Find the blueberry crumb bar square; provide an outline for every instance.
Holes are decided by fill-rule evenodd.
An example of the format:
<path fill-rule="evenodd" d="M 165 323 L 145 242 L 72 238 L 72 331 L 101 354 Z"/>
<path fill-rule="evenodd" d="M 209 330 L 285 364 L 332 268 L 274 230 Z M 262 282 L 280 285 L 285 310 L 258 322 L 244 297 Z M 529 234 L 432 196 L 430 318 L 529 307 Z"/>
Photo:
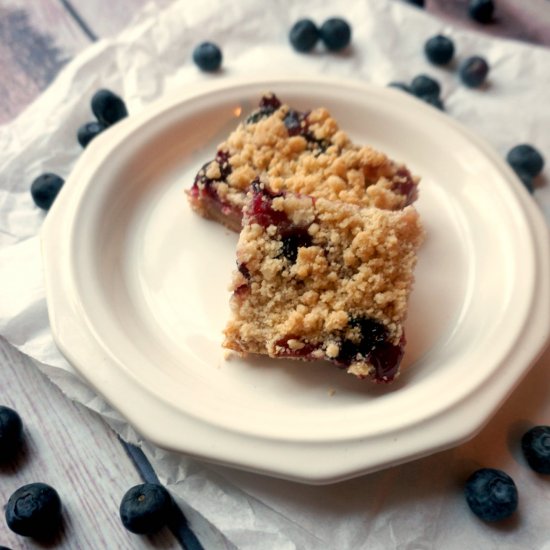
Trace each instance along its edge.
<path fill-rule="evenodd" d="M 395 211 L 367 207 L 287 192 L 276 192 L 256 179 L 247 195 L 241 232 L 237 247 L 237 268 L 232 279 L 231 318 L 226 326 L 224 346 L 241 354 L 249 353 L 306 360 L 322 359 L 330 361 L 359 378 L 369 378 L 379 382 L 389 382 L 397 376 L 405 345 L 404 323 L 409 295 L 412 287 L 416 253 L 423 239 L 423 231 L 417 211 L 411 205 Z"/>
<path fill-rule="evenodd" d="M 237 127 L 218 148 L 215 158 L 204 165 L 198 172 L 191 188 L 187 193 L 192 208 L 202 216 L 219 222 L 235 231 L 240 231 L 242 211 L 251 182 L 258 177 L 263 177 L 274 193 L 285 191 L 354 204 L 363 207 L 372 206 L 389 210 L 402 209 L 416 200 L 418 179 L 411 174 L 407 167 L 392 160 L 383 153 L 368 146 L 355 145 L 325 108 L 317 108 L 310 111 L 298 111 L 284 104 L 273 94 L 267 94 L 260 99 L 259 108 Z"/>

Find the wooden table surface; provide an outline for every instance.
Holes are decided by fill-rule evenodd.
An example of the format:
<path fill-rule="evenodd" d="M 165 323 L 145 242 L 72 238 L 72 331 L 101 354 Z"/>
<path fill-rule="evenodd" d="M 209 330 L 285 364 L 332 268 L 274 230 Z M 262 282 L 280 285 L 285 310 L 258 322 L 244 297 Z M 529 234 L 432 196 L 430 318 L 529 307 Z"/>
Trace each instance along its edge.
<path fill-rule="evenodd" d="M 67 549 L 127 549 L 152 548 L 173 549 L 182 547 L 167 529 L 152 537 L 142 537 L 128 533 L 120 522 L 118 512 L 120 499 L 127 489 L 141 481 L 140 476 L 117 437 L 100 417 L 67 399 L 37 368 L 32 361 L 15 350 L 0 338 L 0 403 L 14 408 L 22 415 L 26 428 L 26 449 L 17 466 L 0 467 L 0 503 L 4 504 L 16 488 L 32 481 L 44 481 L 55 487 L 63 500 L 66 512 L 63 532 L 53 545 L 45 546 L 11 533 L 0 517 L 0 544 L 13 549 L 53 547 Z M 68 61 L 98 38 L 115 34 L 128 23 L 147 0 L 0 0 L 0 124 L 9 122 L 45 89 L 59 71 Z M 426 0 L 426 8 L 435 15 L 462 25 L 474 27 L 481 31 L 550 46 L 550 25 L 549 0 L 503 0 L 499 1 L 499 20 L 494 24 L 484 28 L 469 21 L 465 9 L 468 0 Z M 156 4 L 167 4 L 170 0 L 161 0 Z"/>

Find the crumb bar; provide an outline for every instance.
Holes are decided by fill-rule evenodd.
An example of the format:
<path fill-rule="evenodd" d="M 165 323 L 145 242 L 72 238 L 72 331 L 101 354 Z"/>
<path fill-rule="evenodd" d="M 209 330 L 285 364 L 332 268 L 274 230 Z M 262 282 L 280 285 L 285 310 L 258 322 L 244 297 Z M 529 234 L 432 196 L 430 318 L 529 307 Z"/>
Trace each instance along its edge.
<path fill-rule="evenodd" d="M 218 148 L 215 158 L 207 163 L 199 170 L 191 189 L 187 192 L 192 208 L 203 216 L 217 221 L 236 231 L 240 231 L 243 206 L 252 181 L 263 175 L 274 193 L 285 191 L 354 204 L 363 207 L 372 206 L 388 210 L 400 210 L 416 200 L 418 179 L 412 176 L 406 167 L 391 160 L 384 154 L 370 147 L 353 144 L 324 107 L 305 112 L 297 111 L 281 103 L 275 95 L 269 94 L 261 98 L 258 109 L 236 128 Z"/>
<path fill-rule="evenodd" d="M 403 328 L 416 260 L 416 252 L 423 238 L 423 232 L 419 217 L 413 205 L 394 211 L 367 207 L 287 192 L 276 192 L 256 179 L 249 191 L 244 209 L 243 226 L 237 246 L 237 269 L 233 275 L 231 301 L 232 317 L 226 326 L 224 347 L 243 354 L 250 353 L 307 360 L 320 359 L 328 360 L 360 378 L 370 378 L 379 382 L 389 382 L 396 377 L 404 351 L 405 337 Z"/>

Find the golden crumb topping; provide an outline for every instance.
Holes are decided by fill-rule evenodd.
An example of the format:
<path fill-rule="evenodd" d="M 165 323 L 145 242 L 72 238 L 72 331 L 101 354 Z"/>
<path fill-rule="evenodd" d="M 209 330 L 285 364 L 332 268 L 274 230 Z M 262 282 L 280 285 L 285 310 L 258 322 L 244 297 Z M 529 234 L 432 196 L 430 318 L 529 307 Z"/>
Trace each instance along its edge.
<path fill-rule="evenodd" d="M 279 356 L 289 350 L 314 349 L 319 357 L 338 358 L 343 341 L 357 342 L 360 336 L 356 319 L 370 319 L 383 326 L 389 343 L 397 346 L 402 338 L 408 298 L 412 286 L 416 252 L 423 238 L 423 230 L 416 210 L 411 206 L 399 211 L 364 208 L 328 200 L 288 194 L 267 200 L 271 211 L 262 203 L 261 216 L 256 215 L 254 209 L 258 209 L 258 195 L 250 194 L 244 221 L 237 248 L 237 262 L 240 267 L 233 277 L 232 317 L 225 330 L 225 347 L 241 352 L 250 352 Z M 277 223 L 267 223 L 265 211 L 275 219 Z M 353 369 L 366 369 L 357 365 Z"/>
<path fill-rule="evenodd" d="M 230 168 L 226 177 L 220 176 L 223 172 L 218 156 L 203 170 L 208 182 L 220 188 L 224 204 L 239 210 L 244 205 L 246 192 L 256 178 L 261 177 L 274 192 L 286 191 L 355 204 L 362 207 L 374 207 L 390 210 L 402 209 L 416 200 L 418 179 L 412 176 L 405 166 L 394 161 L 372 147 L 354 145 L 326 108 L 318 108 L 306 113 L 294 111 L 287 105 L 280 105 L 277 109 L 265 112 L 258 111 L 237 127 L 218 148 Z M 200 214 L 208 216 L 201 202 L 201 194 L 189 194 L 191 204 Z M 204 185 L 204 180 L 199 179 L 198 186 Z"/>
<path fill-rule="evenodd" d="M 308 140 L 302 136 L 289 136 L 284 120 L 289 112 L 289 106 L 283 105 L 271 115 L 252 124 L 244 122 L 217 148 L 228 152 L 233 171 L 227 181 L 239 191 L 246 189 L 255 176 L 266 175 L 270 186 L 277 192 L 282 190 L 356 204 L 394 210 L 405 206 L 408 198 L 392 185 L 394 178 L 400 180 L 409 176 L 403 166 L 395 163 L 384 154 L 370 147 L 354 145 L 325 108 L 318 108 L 308 113 L 308 131 L 317 147 L 308 148 Z M 242 177 L 243 169 L 249 177 L 248 184 Z M 416 179 L 410 185 L 416 185 Z"/>

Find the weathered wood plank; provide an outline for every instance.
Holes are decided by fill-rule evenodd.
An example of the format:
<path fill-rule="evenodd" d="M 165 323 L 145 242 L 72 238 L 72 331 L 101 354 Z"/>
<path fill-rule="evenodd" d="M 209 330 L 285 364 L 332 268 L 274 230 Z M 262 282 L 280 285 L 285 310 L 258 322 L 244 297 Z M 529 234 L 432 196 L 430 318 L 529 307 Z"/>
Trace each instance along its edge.
<path fill-rule="evenodd" d="M 55 77 L 63 65 L 79 51 L 91 43 L 57 0 L 42 0 L 38 2 L 26 2 L 22 0 L 1 0 L 0 7 L 0 75 L 0 124 L 12 119 L 42 91 Z"/>
<path fill-rule="evenodd" d="M 54 547 L 61 549 L 140 549 L 151 548 L 176 549 L 180 547 L 168 530 L 164 530 L 154 537 L 141 537 L 127 532 L 121 524 L 118 513 L 120 499 L 128 488 L 140 482 L 139 476 L 112 430 L 96 415 L 67 399 L 36 367 L 31 361 L 0 339 L 0 404 L 10 406 L 19 412 L 25 424 L 26 449 L 16 466 L 0 466 L 0 510 L 2 510 L 12 492 L 23 484 L 39 481 L 48 483 L 58 490 L 64 505 L 64 532 Z M 17 536 L 6 527 L 2 511 L 0 515 L 0 543 L 13 549 L 44 548 L 31 540 Z"/>
<path fill-rule="evenodd" d="M 24 12 L 27 19 L 26 25 L 15 29 L 18 42 L 29 40 L 27 33 L 40 32 L 50 36 L 58 48 L 72 56 L 88 44 L 89 40 L 82 32 L 79 26 L 70 15 L 59 0 L 0 0 L 0 8 L 4 15 L 12 13 Z M 5 37 L 1 35 L 0 40 L 5 42 Z"/>
<path fill-rule="evenodd" d="M 115 34 L 130 23 L 139 10 L 146 4 L 148 0 L 99 0 L 92 2 L 77 0 L 44 0 L 29 2 L 25 0 L 0 0 L 0 74 L 10 76 L 0 80 L 0 124 L 7 122 L 16 116 L 46 88 L 66 62 L 91 43 L 91 37 L 96 36 L 101 37 Z M 158 0 L 157 5 L 161 6 L 167 4 L 170 0 Z M 84 30 L 79 23 L 78 18 L 84 23 Z"/>

